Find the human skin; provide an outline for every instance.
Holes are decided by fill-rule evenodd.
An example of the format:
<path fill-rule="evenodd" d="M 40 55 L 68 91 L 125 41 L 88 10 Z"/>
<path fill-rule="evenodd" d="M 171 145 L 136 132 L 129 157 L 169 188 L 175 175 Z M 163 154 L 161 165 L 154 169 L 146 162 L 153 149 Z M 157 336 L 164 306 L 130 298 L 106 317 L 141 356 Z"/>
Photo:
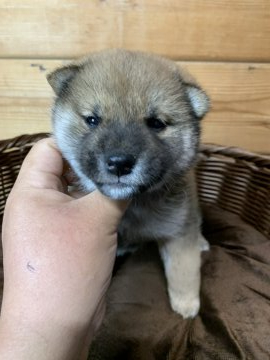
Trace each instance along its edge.
<path fill-rule="evenodd" d="M 67 187 L 63 178 L 63 161 L 61 155 L 52 139 L 44 139 L 36 144 L 25 159 L 19 175 L 8 199 L 4 215 L 2 240 L 3 244 L 4 286 L 0 325 L 0 356 L 1 360 L 26 359 L 52 360 L 86 359 L 88 347 L 94 332 L 101 323 L 104 313 L 104 296 L 110 282 L 117 244 L 117 227 L 128 203 L 108 199 L 97 191 L 77 199 L 67 194 Z"/>

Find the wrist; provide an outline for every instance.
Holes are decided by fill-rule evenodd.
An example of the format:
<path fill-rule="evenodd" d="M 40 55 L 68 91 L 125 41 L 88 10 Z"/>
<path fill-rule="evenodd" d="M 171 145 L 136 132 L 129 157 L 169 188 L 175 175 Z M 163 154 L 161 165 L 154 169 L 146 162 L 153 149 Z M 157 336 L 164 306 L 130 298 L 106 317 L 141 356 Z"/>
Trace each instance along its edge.
<path fill-rule="evenodd" d="M 16 318 L 11 316 L 7 318 L 1 315 L 0 328 L 0 359 L 5 360 L 17 359 L 20 360 L 75 360 L 79 359 L 85 345 L 87 337 L 87 328 L 78 324 L 69 325 L 65 324 L 57 324 L 50 321 L 29 321 L 29 319 Z"/>

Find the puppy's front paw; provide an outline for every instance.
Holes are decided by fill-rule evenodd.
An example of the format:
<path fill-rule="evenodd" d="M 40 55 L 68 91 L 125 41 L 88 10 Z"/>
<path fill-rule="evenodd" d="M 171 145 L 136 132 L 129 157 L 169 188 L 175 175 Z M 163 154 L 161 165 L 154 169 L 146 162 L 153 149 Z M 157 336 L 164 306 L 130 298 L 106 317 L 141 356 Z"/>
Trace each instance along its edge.
<path fill-rule="evenodd" d="M 209 251 L 210 249 L 210 245 L 208 241 L 202 236 L 200 236 L 199 242 L 200 246 L 200 250 L 203 251 Z"/>
<path fill-rule="evenodd" d="M 180 294 L 170 293 L 170 301 L 172 309 L 177 313 L 183 316 L 184 319 L 189 318 L 193 318 L 198 314 L 200 306 L 200 301 L 199 297 L 191 297 L 186 295 L 182 295 L 182 297 Z"/>

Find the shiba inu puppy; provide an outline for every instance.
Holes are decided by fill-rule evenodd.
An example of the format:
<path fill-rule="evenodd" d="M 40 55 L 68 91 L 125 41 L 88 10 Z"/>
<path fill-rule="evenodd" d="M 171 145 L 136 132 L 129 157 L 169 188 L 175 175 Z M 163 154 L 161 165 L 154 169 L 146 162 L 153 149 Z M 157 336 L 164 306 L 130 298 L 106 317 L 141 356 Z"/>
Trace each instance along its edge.
<path fill-rule="evenodd" d="M 125 247 L 141 241 L 157 240 L 166 274 L 171 307 L 185 318 L 195 316 L 199 309 L 200 269 L 200 252 L 207 247 L 207 243 L 203 238 L 200 231 L 201 220 L 197 200 L 194 170 L 199 143 L 200 121 L 209 109 L 208 97 L 192 78 L 171 61 L 151 54 L 121 50 L 109 50 L 96 53 L 54 71 L 48 75 L 48 80 L 56 95 L 53 111 L 53 121 L 54 135 L 59 147 L 78 177 L 83 191 L 90 192 L 97 188 L 105 195 L 114 199 L 132 199 L 119 227 L 119 246 Z"/>

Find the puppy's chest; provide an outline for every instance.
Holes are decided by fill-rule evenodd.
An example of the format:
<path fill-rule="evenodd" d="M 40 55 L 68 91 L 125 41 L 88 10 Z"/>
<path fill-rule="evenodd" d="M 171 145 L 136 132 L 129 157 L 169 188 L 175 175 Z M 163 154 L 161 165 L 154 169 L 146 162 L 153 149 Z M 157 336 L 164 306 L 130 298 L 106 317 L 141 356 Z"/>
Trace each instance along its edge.
<path fill-rule="evenodd" d="M 155 241 L 164 240 L 178 236 L 181 232 L 187 222 L 188 208 L 182 204 L 177 203 L 171 204 L 160 202 L 151 202 L 150 204 L 144 203 L 132 203 L 126 212 L 118 228 L 119 242 L 120 247 L 131 244 L 147 241 Z"/>

